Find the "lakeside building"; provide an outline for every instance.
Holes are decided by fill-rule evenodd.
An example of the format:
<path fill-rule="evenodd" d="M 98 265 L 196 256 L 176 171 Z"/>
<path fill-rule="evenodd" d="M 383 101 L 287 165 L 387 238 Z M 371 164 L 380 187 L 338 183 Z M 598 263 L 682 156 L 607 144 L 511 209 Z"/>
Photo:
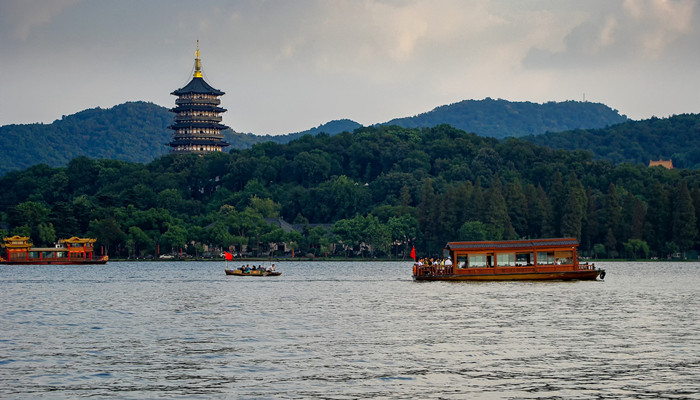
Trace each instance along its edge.
<path fill-rule="evenodd" d="M 175 101 L 176 107 L 169 110 L 176 114 L 175 123 L 168 128 L 174 130 L 173 139 L 169 144 L 172 148 L 171 153 L 191 153 L 202 154 L 216 151 L 220 152 L 229 145 L 224 139 L 222 131 L 230 127 L 221 124 L 222 118 L 220 114 L 228 111 L 218 106 L 221 102 L 219 97 L 226 93 L 214 88 L 205 81 L 202 74 L 200 55 L 197 40 L 194 75 L 190 82 L 182 88 L 175 90 L 171 94 L 179 97 Z"/>
<path fill-rule="evenodd" d="M 654 161 L 656 160 L 650 160 L 648 167 L 661 166 L 668 169 L 674 169 L 673 164 L 671 159 L 667 160 L 660 160 Z"/>

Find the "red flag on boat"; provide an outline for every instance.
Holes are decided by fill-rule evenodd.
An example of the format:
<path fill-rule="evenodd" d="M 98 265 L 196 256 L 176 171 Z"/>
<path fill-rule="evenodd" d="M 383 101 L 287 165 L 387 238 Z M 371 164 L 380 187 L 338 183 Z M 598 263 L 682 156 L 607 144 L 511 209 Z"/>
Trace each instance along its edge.
<path fill-rule="evenodd" d="M 416 260 L 416 256 L 415 247 L 414 245 L 410 254 L 410 257 L 415 260 Z"/>
<path fill-rule="evenodd" d="M 225 255 L 225 259 L 228 261 L 232 261 L 233 257 L 232 253 L 226 252 L 223 254 Z"/>

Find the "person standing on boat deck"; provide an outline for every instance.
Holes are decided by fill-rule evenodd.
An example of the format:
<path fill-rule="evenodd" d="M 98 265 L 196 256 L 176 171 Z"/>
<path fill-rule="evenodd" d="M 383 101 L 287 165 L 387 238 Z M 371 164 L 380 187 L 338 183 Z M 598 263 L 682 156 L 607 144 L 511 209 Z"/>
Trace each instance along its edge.
<path fill-rule="evenodd" d="M 452 262 L 450 258 L 448 257 L 445 261 L 445 268 L 447 273 L 450 274 L 452 273 Z"/>

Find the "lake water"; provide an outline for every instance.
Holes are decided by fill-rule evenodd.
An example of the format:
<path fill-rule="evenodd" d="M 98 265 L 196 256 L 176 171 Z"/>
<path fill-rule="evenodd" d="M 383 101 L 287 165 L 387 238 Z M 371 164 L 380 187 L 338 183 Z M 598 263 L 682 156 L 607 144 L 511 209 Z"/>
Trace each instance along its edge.
<path fill-rule="evenodd" d="M 398 399 L 602 399 L 625 398 L 654 399 L 700 399 L 700 263 L 598 263 L 608 271 L 604 281 L 556 282 L 412 282 L 410 263 L 278 262 L 282 276 L 264 278 L 225 276 L 222 262 L 165 262 L 145 263 L 111 262 L 105 266 L 0 266 L 0 398 L 133 398 L 346 399 L 369 398 Z"/>

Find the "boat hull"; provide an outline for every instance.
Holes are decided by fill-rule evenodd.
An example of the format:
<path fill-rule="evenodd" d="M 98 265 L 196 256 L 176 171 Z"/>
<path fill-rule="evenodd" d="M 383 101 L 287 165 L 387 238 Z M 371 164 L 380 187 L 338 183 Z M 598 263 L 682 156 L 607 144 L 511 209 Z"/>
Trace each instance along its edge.
<path fill-rule="evenodd" d="M 604 277 L 604 270 L 596 270 L 564 271 L 531 272 L 515 273 L 494 273 L 472 274 L 459 274 L 429 275 L 413 276 L 414 280 L 421 281 L 478 281 L 517 280 L 596 280 L 599 276 Z"/>
<path fill-rule="evenodd" d="M 273 271 L 262 271 L 258 270 L 247 272 L 247 273 L 240 270 L 231 270 L 225 269 L 226 275 L 243 276 L 255 276 L 259 277 L 266 276 L 277 276 L 281 275 L 281 272 Z"/>
<path fill-rule="evenodd" d="M 93 260 L 56 260 L 52 259 L 20 260 L 15 260 L 11 261 L 5 260 L 0 261 L 0 264 L 9 265 L 94 265 L 105 264 L 109 261 L 106 257 L 101 259 Z"/>

